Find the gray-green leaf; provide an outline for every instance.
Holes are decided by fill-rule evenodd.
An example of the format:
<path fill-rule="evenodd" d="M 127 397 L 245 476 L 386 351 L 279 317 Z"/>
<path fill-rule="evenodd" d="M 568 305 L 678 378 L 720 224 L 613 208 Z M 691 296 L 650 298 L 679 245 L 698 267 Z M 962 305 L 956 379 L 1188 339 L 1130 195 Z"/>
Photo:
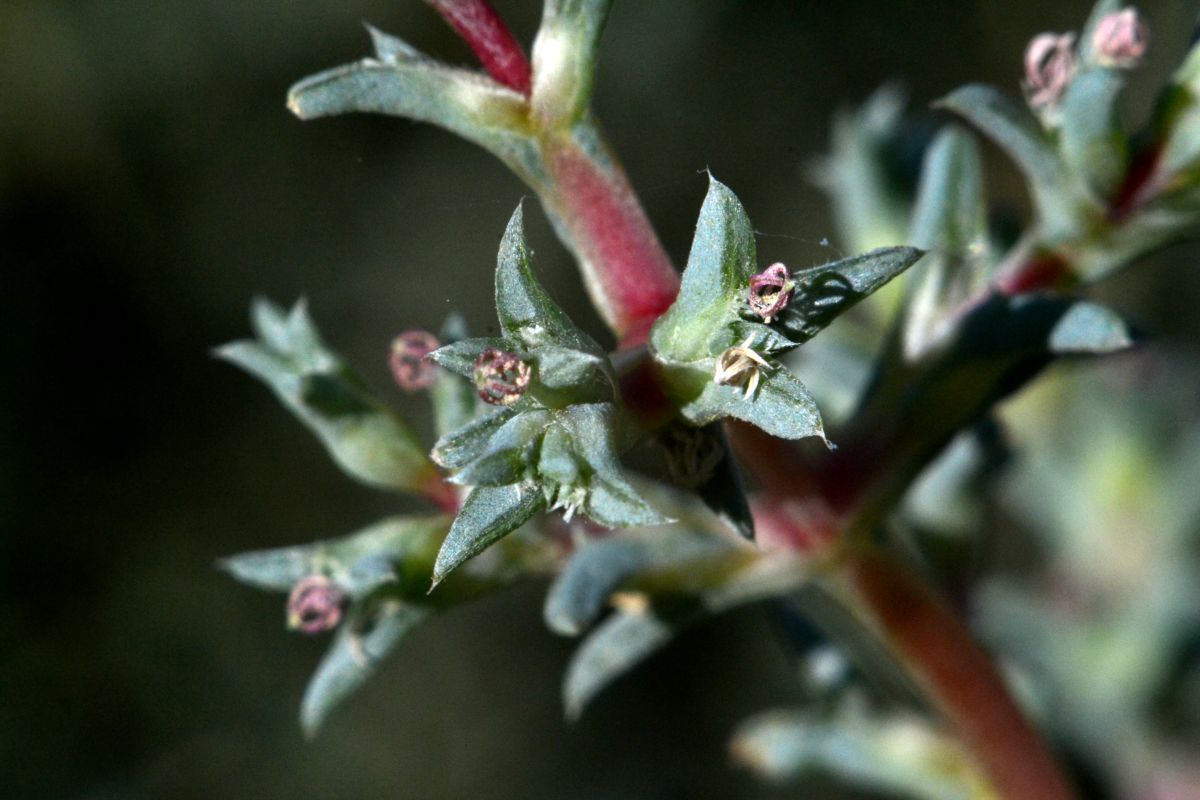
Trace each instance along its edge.
<path fill-rule="evenodd" d="M 313 737 L 331 711 L 364 683 L 373 673 L 378 665 L 413 627 L 428 615 L 429 610 L 404 604 L 395 600 L 385 599 L 364 607 L 356 608 L 342 625 L 307 687 L 301 707 L 301 724 L 306 736 Z"/>
<path fill-rule="evenodd" d="M 803 342 L 810 339 L 845 311 L 901 273 L 924 255 L 924 251 L 913 247 L 886 247 L 857 256 L 799 271 L 793 274 L 796 284 L 791 302 L 780 316 L 779 322 L 793 342 Z"/>
<path fill-rule="evenodd" d="M 1125 83 L 1124 71 L 1106 67 L 1096 66 L 1076 74 L 1066 91 L 1063 100 L 1060 147 L 1064 160 L 1069 168 L 1083 179 L 1097 201 L 1106 201 L 1113 197 L 1125 176 L 1128 163 L 1128 141 L 1119 116 L 1118 105 L 1119 94 Z"/>
<path fill-rule="evenodd" d="M 468 497 L 453 524 L 437 555 L 433 571 L 433 587 L 437 586 L 450 572 L 520 526 L 547 504 L 543 494 L 534 484 L 521 483 L 504 486 L 492 487 L 483 486 L 475 488 Z"/>
<path fill-rule="evenodd" d="M 736 320 L 756 265 L 756 256 L 753 229 L 741 203 L 731 190 L 710 175 L 708 191 L 701 209 L 692 246 L 677 299 L 653 327 L 652 342 L 655 350 L 665 358 L 678 361 L 693 361 L 708 355 L 709 340 L 730 322 Z"/>
<path fill-rule="evenodd" d="M 544 167 L 536 141 L 528 128 L 526 98 L 479 73 L 445 66 L 424 56 L 400 40 L 372 30 L 379 56 L 316 74 L 294 85 L 288 93 L 288 108 L 303 120 L 352 112 L 382 113 L 435 124 L 489 150 L 534 186 L 544 181 Z"/>
<path fill-rule="evenodd" d="M 1049 238 L 1068 236 L 1076 231 L 1080 217 L 1087 204 L 1072 184 L 1067 169 L 1047 135 L 1028 109 L 992 87 L 980 85 L 968 85 L 953 92 L 941 100 L 938 105 L 962 116 L 995 141 L 1015 162 L 1029 182 L 1034 204 L 1045 233 Z"/>
<path fill-rule="evenodd" d="M 218 356 L 237 365 L 266 383 L 283 403 L 318 436 L 333 459 L 345 472 L 364 483 L 384 488 L 419 490 L 437 475 L 414 433 L 398 415 L 371 397 L 360 380 L 321 341 L 302 302 L 285 317 L 282 310 L 262 299 L 255 303 L 252 318 L 261 340 L 233 342 L 215 350 Z"/>
<path fill-rule="evenodd" d="M 384 520 L 343 538 L 275 549 L 248 552 L 221 560 L 218 565 L 242 583 L 271 591 L 288 592 L 301 580 L 312 575 L 324 575 L 353 597 L 365 596 L 385 582 L 398 581 L 402 583 L 423 580 L 439 544 L 450 525 L 450 519 L 443 515 L 424 517 L 395 517 Z M 384 560 L 389 564 L 391 574 L 374 568 L 364 569 L 367 559 Z"/>
<path fill-rule="evenodd" d="M 1122 318 L 1107 308 L 1087 301 L 1080 301 L 1071 306 L 1055 324 L 1050 333 L 1048 342 L 1051 352 L 1064 354 L 1073 353 L 1104 354 L 1126 349 L 1134 343 L 1134 336 Z"/>
<path fill-rule="evenodd" d="M 500 246 L 496 274 L 496 305 L 500 323 L 505 336 L 523 343 L 528 350 L 535 352 L 544 345 L 555 345 L 603 357 L 605 353 L 593 340 L 577 328 L 565 313 L 552 300 L 534 276 L 524 235 L 522 206 L 518 206 L 509 221 Z"/>
<path fill-rule="evenodd" d="M 804 385 L 797 378 L 777 364 L 772 364 L 770 371 L 763 370 L 757 391 L 748 397 L 740 386 L 718 385 L 709 378 L 700 394 L 679 409 L 683 416 L 695 425 L 705 425 L 722 418 L 733 417 L 755 425 L 771 435 L 791 439 L 798 439 L 813 436 L 825 437 L 821 416 L 815 400 Z"/>
<path fill-rule="evenodd" d="M 855 786 L 919 800 L 989 800 L 994 796 L 970 758 L 953 738 L 936 730 L 920 718 L 902 714 L 868 716 L 865 712 L 844 710 L 833 720 L 823 720 L 810 713 L 778 711 L 757 716 L 742 724 L 731 746 L 736 758 L 772 782 L 780 783 L 798 779 L 815 772 L 832 774 Z"/>
<path fill-rule="evenodd" d="M 681 565 L 706 556 L 730 551 L 734 546 L 726 539 L 675 528 L 610 536 L 590 542 L 574 555 L 549 590 L 544 609 L 545 622 L 554 632 L 571 636 L 578 635 L 599 616 L 611 595 L 631 576 L 670 565 Z"/>
<path fill-rule="evenodd" d="M 635 613 L 617 612 L 607 619 L 590 635 L 576 651 L 568 667 L 563 686 L 564 704 L 568 718 L 576 720 L 593 697 L 619 677 L 669 642 L 679 626 L 652 613 Z"/>

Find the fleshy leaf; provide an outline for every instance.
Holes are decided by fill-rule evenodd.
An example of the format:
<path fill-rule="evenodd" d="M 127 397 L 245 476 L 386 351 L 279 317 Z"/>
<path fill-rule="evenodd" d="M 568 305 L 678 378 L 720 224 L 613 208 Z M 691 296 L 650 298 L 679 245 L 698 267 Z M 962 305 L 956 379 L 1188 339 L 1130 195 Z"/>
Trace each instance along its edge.
<path fill-rule="evenodd" d="M 1098 200 L 1107 200 L 1115 194 L 1125 176 L 1128 160 L 1128 141 L 1120 120 L 1117 106 L 1119 94 L 1126 81 L 1122 70 L 1096 66 L 1079 73 L 1073 78 L 1064 95 L 1060 145 L 1064 160 L 1069 168 L 1082 177 Z"/>
<path fill-rule="evenodd" d="M 677 625 L 650 612 L 640 613 L 618 612 L 601 623 L 576 651 L 568 667 L 563 686 L 564 704 L 568 718 L 576 720 L 593 697 L 619 677 L 668 643 L 677 631 Z"/>
<path fill-rule="evenodd" d="M 516 483 L 527 479 L 535 461 L 534 455 L 543 433 L 551 420 L 551 412 L 536 410 L 517 414 L 508 419 L 497 429 L 491 433 L 486 445 L 466 466 L 451 479 L 455 483 L 470 486 L 493 486 Z"/>
<path fill-rule="evenodd" d="M 408 632 L 428 615 L 429 611 L 393 600 L 381 600 L 363 608 L 357 608 L 342 625 L 308 685 L 301 707 L 301 726 L 308 737 L 314 736 L 331 711 L 356 690 L 371 676 L 380 662 L 394 649 Z"/>
<path fill-rule="evenodd" d="M 921 258 L 925 251 L 912 247 L 886 247 L 864 254 L 796 272 L 793 276 L 796 284 L 791 302 L 780 316 L 779 323 L 792 341 L 800 343 L 810 339 L 842 313 L 898 275 Z"/>
<path fill-rule="evenodd" d="M 504 486 L 475 488 L 468 497 L 453 524 L 437 555 L 433 571 L 434 588 L 453 570 L 520 526 L 547 504 L 541 491 L 530 483 L 521 483 Z"/>
<path fill-rule="evenodd" d="M 446 469 L 461 469 L 484 452 L 492 435 L 518 412 L 510 408 L 502 408 L 467 424 L 462 428 L 442 437 L 435 445 L 431 455 L 435 462 Z"/>
<path fill-rule="evenodd" d="M 414 433 L 399 416 L 369 395 L 362 381 L 345 367 L 337 356 L 323 345 L 301 302 L 286 316 L 268 301 L 258 300 L 252 318 L 262 340 L 233 342 L 216 350 L 217 356 L 238 365 L 267 384 L 288 408 L 317 435 L 337 464 L 348 474 L 364 483 L 383 488 L 418 490 L 436 474 Z"/>
<path fill-rule="evenodd" d="M 610 527 L 621 527 L 664 524 L 670 521 L 639 496 L 637 490 L 626 480 L 618 456 L 615 438 L 616 422 L 616 407 L 610 403 L 573 405 L 559 414 L 558 420 L 568 434 L 577 459 L 588 466 L 587 494 L 584 504 L 584 512 L 594 520 Z"/>
<path fill-rule="evenodd" d="M 511 344 L 508 340 L 498 337 L 481 337 L 467 339 L 444 345 L 427 356 L 441 367 L 469 379 L 473 379 L 475 363 L 481 353 L 490 348 L 501 350 L 511 350 Z"/>
<path fill-rule="evenodd" d="M 764 555 L 754 549 L 737 549 L 724 556 L 716 569 L 681 569 L 676 577 L 682 580 L 665 605 L 656 605 L 647 594 L 644 609 L 618 611 L 598 625 L 579 647 L 568 666 L 564 682 L 564 699 L 568 717 L 576 719 L 590 700 L 611 683 L 669 642 L 674 635 L 709 615 L 767 598 L 791 594 L 810 581 L 810 572 L 802 561 L 777 554 Z"/>
<path fill-rule="evenodd" d="M 1028 109 L 992 87 L 980 85 L 969 85 L 956 90 L 941 100 L 938 105 L 960 115 L 995 141 L 1013 160 L 1028 180 L 1039 219 L 1048 238 L 1069 235 L 1076 230 L 1078 220 L 1086 203 L 1072 187 L 1066 168 L 1047 135 Z"/>
<path fill-rule="evenodd" d="M 719 385 L 709 378 L 699 394 L 680 408 L 681 414 L 695 425 L 704 425 L 726 417 L 732 417 L 753 424 L 771 435 L 789 439 L 798 439 L 812 436 L 825 437 L 821 415 L 814 399 L 805 386 L 789 372 L 777 364 L 770 364 L 770 371 L 763 370 L 757 390 L 748 398 L 741 386 Z"/>
<path fill-rule="evenodd" d="M 547 625 L 557 633 L 573 636 L 579 634 L 599 616 L 611 596 L 630 576 L 672 565 L 677 566 L 720 553 L 727 553 L 734 548 L 730 541 L 709 535 L 703 535 L 684 529 L 672 528 L 612 536 L 590 542 L 573 556 L 548 592 L 544 612 Z"/>
<path fill-rule="evenodd" d="M 800 779 L 814 772 L 835 775 L 853 786 L 919 800 L 996 800 L 994 795 L 968 755 L 955 739 L 932 728 L 925 720 L 909 715 L 868 715 L 862 711 L 843 709 L 834 720 L 823 720 L 810 713 L 779 711 L 754 717 L 741 726 L 731 745 L 735 758 L 775 784 Z"/>
<path fill-rule="evenodd" d="M 907 305 L 904 332 L 904 354 L 910 360 L 914 360 L 938 339 L 955 309 L 986 284 L 990 268 L 980 154 L 974 138 L 956 126 L 948 126 L 937 137 L 925 156 L 910 239 L 928 252 L 912 281 Z"/>
<path fill-rule="evenodd" d="M 420 588 L 438 546 L 450 525 L 450 519 L 443 515 L 424 517 L 395 517 L 384 520 L 343 538 L 290 547 L 248 552 L 221 560 L 218 565 L 240 582 L 259 588 L 281 592 L 289 592 L 296 583 L 312 575 L 327 576 L 352 597 L 365 596 L 383 583 L 395 581 L 413 588 Z M 377 569 L 382 560 L 388 564 L 388 571 Z M 375 565 L 366 564 L 373 558 Z"/>
<path fill-rule="evenodd" d="M 1133 344 L 1134 336 L 1122 318 L 1112 311 L 1097 304 L 1085 301 L 1080 301 L 1071 306 L 1054 325 L 1049 336 L 1048 343 L 1051 351 L 1057 353 L 1082 353 L 1101 354 L 1119 351 L 1127 348 Z"/>
<path fill-rule="evenodd" d="M 708 191 L 701 209 L 691 250 L 676 301 L 656 323 L 652 333 L 653 347 L 663 357 L 678 361 L 693 361 L 708 355 L 709 340 L 719 331 L 738 317 L 738 311 L 756 267 L 753 229 L 741 203 L 731 190 L 710 175 Z"/>
<path fill-rule="evenodd" d="M 543 345 L 553 345 L 603 357 L 603 350 L 589 337 L 577 328 L 565 313 L 552 300 L 534 276 L 523 231 L 523 208 L 518 206 L 509 221 L 500 246 L 496 275 L 496 305 L 500 323 L 505 337 L 521 342 L 528 351 L 536 353 Z"/>
<path fill-rule="evenodd" d="M 288 93 L 288 108 L 304 120 L 352 112 L 382 113 L 435 124 L 489 150 L 535 186 L 542 180 L 544 169 L 539 151 L 526 122 L 526 101 L 521 95 L 476 72 L 444 66 L 424 56 L 400 40 L 372 30 L 378 56 L 316 74 L 294 85 Z"/>
<path fill-rule="evenodd" d="M 534 82 L 531 102 L 535 114 L 547 130 L 554 130 L 570 126 L 586 112 L 593 84 L 598 43 L 613 0 L 549 0 L 544 5 L 543 18 L 532 51 Z"/>

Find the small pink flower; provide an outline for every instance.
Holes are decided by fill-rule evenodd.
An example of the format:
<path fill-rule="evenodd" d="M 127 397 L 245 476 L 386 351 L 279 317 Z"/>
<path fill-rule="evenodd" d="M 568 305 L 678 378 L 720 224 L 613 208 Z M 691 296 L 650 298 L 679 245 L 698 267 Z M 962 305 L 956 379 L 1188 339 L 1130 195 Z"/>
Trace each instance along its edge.
<path fill-rule="evenodd" d="M 1029 105 L 1036 110 L 1049 109 L 1057 104 L 1073 77 L 1076 67 L 1074 49 L 1075 33 L 1064 34 L 1042 33 L 1032 39 L 1025 53 L 1025 76 L 1024 87 Z"/>
<path fill-rule="evenodd" d="M 314 634 L 327 631 L 337 626 L 341 619 L 346 598 L 344 591 L 328 578 L 321 575 L 312 575 L 296 583 L 289 597 L 287 605 L 287 623 L 289 628 L 308 634 Z"/>
<path fill-rule="evenodd" d="M 1103 65 L 1123 69 L 1132 69 L 1139 64 L 1148 46 L 1149 40 L 1149 29 L 1135 8 L 1128 7 L 1120 11 L 1111 13 L 1103 17 L 1097 25 L 1092 41 L 1092 45 L 1097 61 Z"/>
<path fill-rule="evenodd" d="M 488 348 L 482 352 L 476 360 L 474 367 L 474 381 L 480 398 L 492 405 L 510 405 L 518 400 L 528 388 L 532 374 L 531 366 L 513 353 L 493 348 Z"/>
<path fill-rule="evenodd" d="M 752 312 L 769 324 L 790 302 L 795 285 L 786 266 L 781 263 L 770 265 L 766 270 L 751 277 L 749 284 L 748 304 Z"/>
<path fill-rule="evenodd" d="M 439 341 L 430 333 L 423 330 L 408 330 L 399 335 L 392 341 L 389 358 L 389 365 L 397 385 L 407 393 L 431 387 L 436 377 L 436 366 L 427 358 L 428 354 L 439 347 Z"/>

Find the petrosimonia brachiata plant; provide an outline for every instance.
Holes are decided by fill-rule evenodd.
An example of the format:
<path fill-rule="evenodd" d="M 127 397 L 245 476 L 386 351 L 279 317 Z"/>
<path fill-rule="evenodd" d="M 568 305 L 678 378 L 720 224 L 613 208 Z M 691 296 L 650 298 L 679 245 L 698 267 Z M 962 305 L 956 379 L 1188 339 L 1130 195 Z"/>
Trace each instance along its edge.
<path fill-rule="evenodd" d="M 1022 236 L 1004 238 L 991 225 L 977 140 L 956 122 L 946 121 L 923 149 L 917 185 L 889 188 L 880 155 L 904 108 L 886 91 L 842 122 L 822 172 L 853 256 L 809 267 L 759 262 L 753 225 L 737 195 L 710 175 L 683 270 L 676 272 L 589 107 L 597 52 L 610 1 L 547 0 L 531 58 L 485 0 L 426 0 L 472 47 L 484 72 L 448 66 L 373 28 L 374 55 L 299 82 L 289 94 L 289 108 L 304 120 L 355 111 L 395 115 L 438 125 L 492 152 L 527 184 L 580 269 L 584 287 L 618 344 L 611 353 L 571 320 L 537 280 L 518 205 L 501 237 L 493 284 L 499 335 L 473 339 L 454 316 L 438 335 L 410 329 L 392 342 L 388 362 L 398 387 L 432 401 L 438 436 L 430 447 L 321 341 L 302 303 L 288 313 L 262 300 L 253 307 L 255 338 L 217 351 L 267 383 L 349 475 L 375 488 L 413 493 L 430 503 L 429 513 L 391 518 L 342 539 L 228 558 L 223 567 L 246 583 L 288 594 L 287 625 L 308 634 L 334 631 L 332 644 L 304 698 L 301 721 L 311 735 L 413 626 L 440 611 L 531 576 L 551 576 L 544 617 L 555 632 L 586 636 L 567 672 L 563 704 L 574 718 L 603 688 L 691 624 L 728 608 L 763 599 L 800 612 L 820 629 L 821 651 L 803 645 L 801 658 L 813 662 L 812 707 L 755 718 L 736 733 L 735 757 L 772 780 L 826 771 L 875 788 L 925 798 L 1067 798 L 1079 795 L 991 660 L 928 578 L 921 541 L 899 547 L 894 534 L 916 504 L 914 484 L 960 444 L 985 449 L 996 405 L 1057 360 L 1127 350 L 1136 337 L 1119 316 L 1082 296 L 1090 285 L 1200 227 L 1200 48 L 1188 53 L 1142 136 L 1130 136 L 1116 108 L 1126 77 L 1144 58 L 1150 33 L 1138 11 L 1102 0 L 1079 32 L 1036 34 L 1024 55 L 1014 54 L 1011 92 L 975 85 L 953 91 L 937 105 L 1003 148 L 1028 184 L 1033 210 Z M 813 360 L 838 348 L 855 352 L 853 388 L 807 381 Z M 861 679 L 882 672 L 915 691 L 920 711 L 890 703 Z M 826 327 L 861 302 L 859 338 L 851 349 L 846 326 Z M 983 467 L 963 467 L 957 493 L 983 484 Z M 904 275 L 888 306 L 871 295 Z M 838 388 L 853 401 L 830 411 Z"/>

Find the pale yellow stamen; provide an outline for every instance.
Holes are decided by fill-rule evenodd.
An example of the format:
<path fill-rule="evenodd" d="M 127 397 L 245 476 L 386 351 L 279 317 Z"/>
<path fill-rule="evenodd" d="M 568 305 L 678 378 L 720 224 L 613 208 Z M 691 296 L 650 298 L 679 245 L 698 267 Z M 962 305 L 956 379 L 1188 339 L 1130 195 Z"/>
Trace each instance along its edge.
<path fill-rule="evenodd" d="M 770 369 L 768 362 L 749 346 L 754 336 L 748 336 L 742 343 L 726 350 L 718 357 L 714 371 L 714 382 L 720 385 L 745 385 L 744 397 L 749 400 L 757 390 L 763 369 Z"/>

